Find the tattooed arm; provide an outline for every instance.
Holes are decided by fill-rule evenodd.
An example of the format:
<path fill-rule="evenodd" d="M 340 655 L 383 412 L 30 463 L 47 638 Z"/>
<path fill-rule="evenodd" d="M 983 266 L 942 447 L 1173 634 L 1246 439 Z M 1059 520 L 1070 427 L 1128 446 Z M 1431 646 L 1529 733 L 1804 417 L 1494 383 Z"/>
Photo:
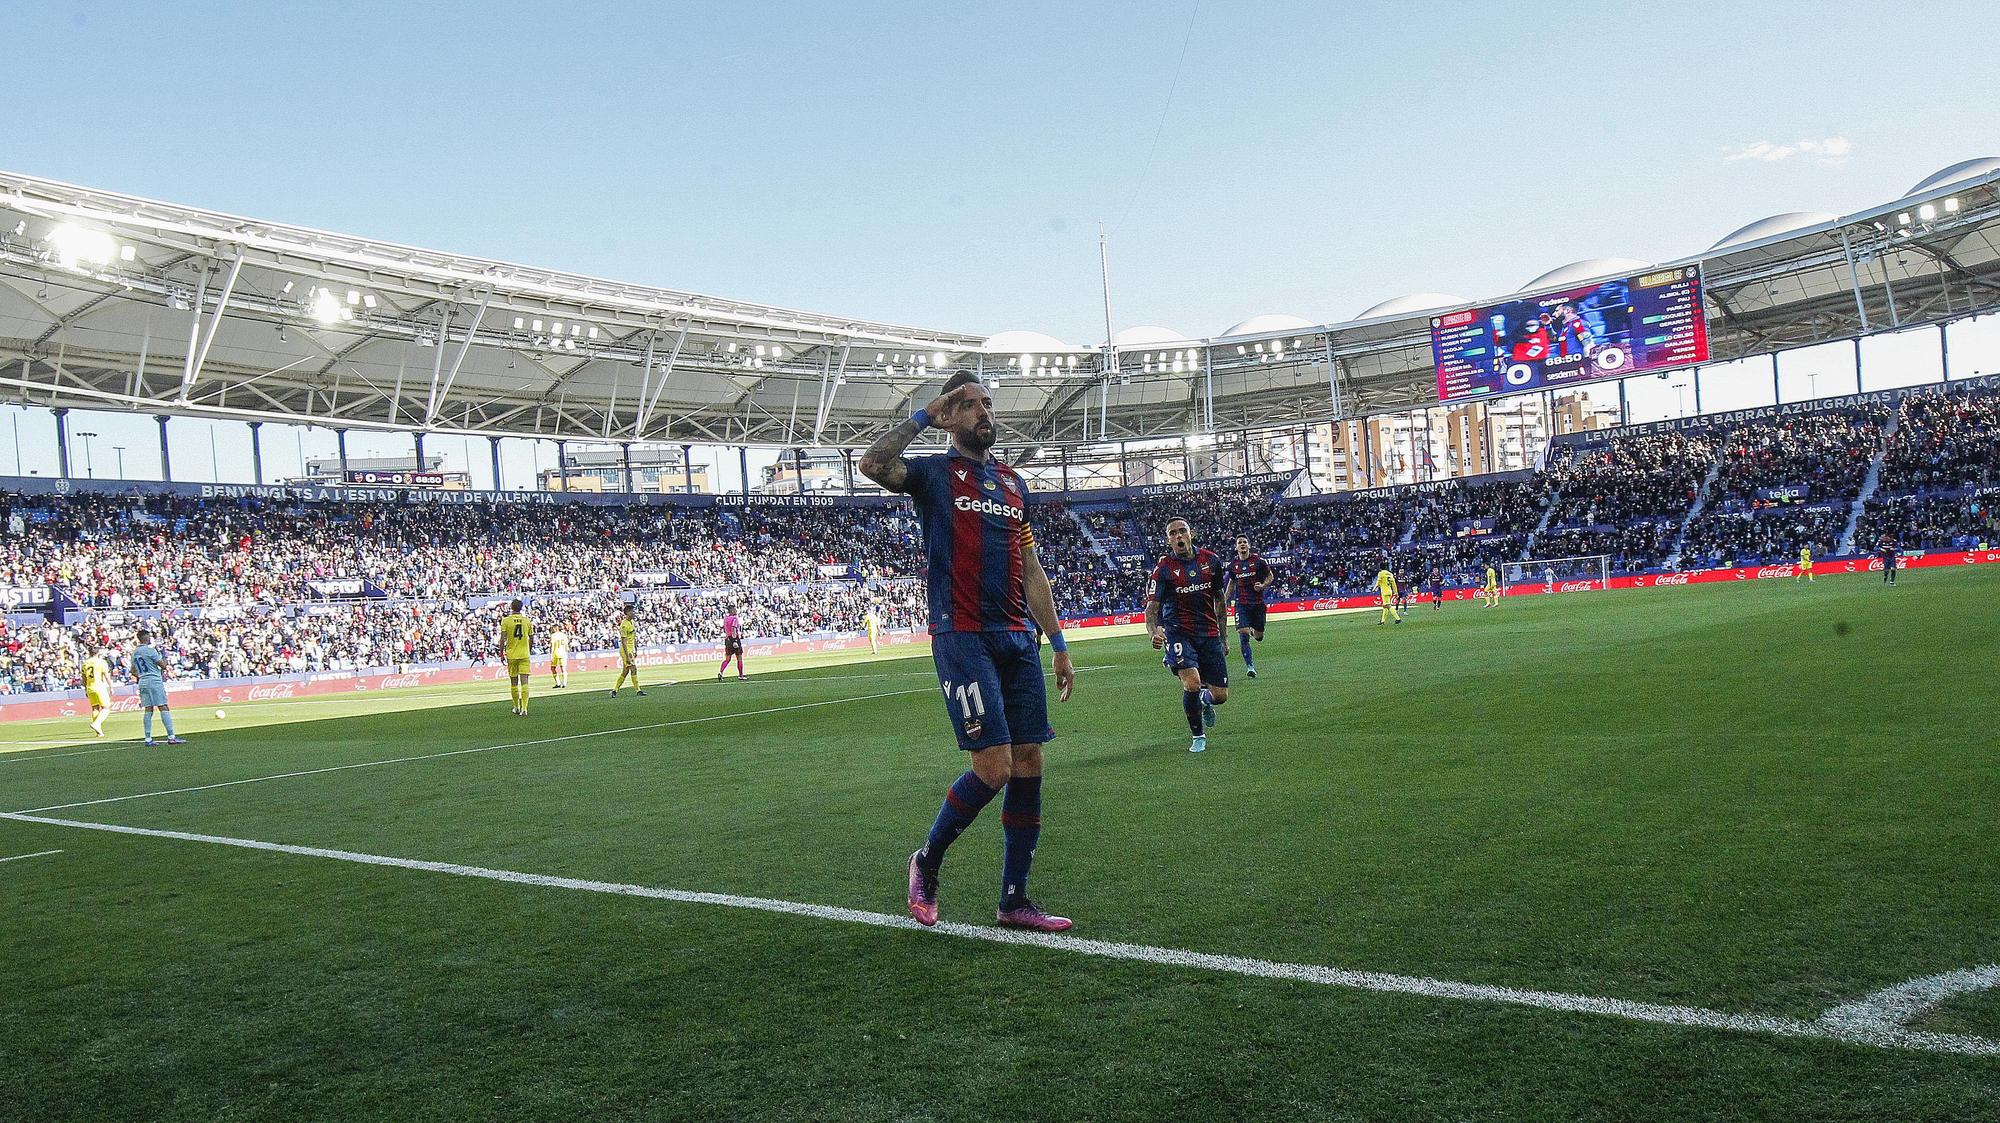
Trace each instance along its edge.
<path fill-rule="evenodd" d="M 921 432 L 924 426 L 916 416 L 894 426 L 863 453 L 857 464 L 863 475 L 890 491 L 901 493 L 907 491 L 908 465 L 901 454 Z M 941 429 L 950 430 L 954 413 L 964 387 L 932 400 L 920 413 L 928 416 L 931 425 Z"/>

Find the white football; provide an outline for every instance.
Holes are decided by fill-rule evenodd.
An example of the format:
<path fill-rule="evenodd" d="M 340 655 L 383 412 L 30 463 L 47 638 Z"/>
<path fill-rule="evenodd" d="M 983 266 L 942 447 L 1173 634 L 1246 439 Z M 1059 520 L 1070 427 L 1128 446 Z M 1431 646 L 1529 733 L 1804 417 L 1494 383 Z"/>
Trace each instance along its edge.
<path fill-rule="evenodd" d="M 220 709 L 215 711 L 215 717 L 219 720 L 224 719 L 226 715 L 224 710 Z"/>

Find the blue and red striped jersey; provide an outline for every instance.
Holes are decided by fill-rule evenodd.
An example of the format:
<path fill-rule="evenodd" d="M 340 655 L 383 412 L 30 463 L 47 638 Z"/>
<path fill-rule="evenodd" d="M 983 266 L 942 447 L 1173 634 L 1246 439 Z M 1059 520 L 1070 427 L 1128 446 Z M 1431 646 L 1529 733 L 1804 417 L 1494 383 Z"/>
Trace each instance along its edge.
<path fill-rule="evenodd" d="M 925 542 L 930 631 L 934 634 L 952 632 L 1026 631 L 1032 626 L 1025 598 L 1024 548 L 1034 544 L 1027 520 L 1028 486 L 1013 469 L 993 459 L 976 460 L 953 449 L 945 454 L 909 458 L 905 488 L 912 497 Z"/>
<path fill-rule="evenodd" d="M 1247 558 L 1231 558 L 1227 564 L 1227 573 L 1234 583 L 1234 597 L 1238 605 L 1256 606 L 1264 604 L 1264 591 L 1257 587 L 1260 583 L 1268 583 L 1273 575 L 1272 568 L 1258 555 L 1253 553 Z"/>
<path fill-rule="evenodd" d="M 1170 631 L 1196 637 L 1221 635 L 1222 604 L 1227 571 L 1219 557 L 1207 548 L 1197 548 L 1191 558 L 1184 559 L 1168 553 L 1159 560 L 1152 577 L 1152 597 L 1160 606 L 1160 621 Z"/>

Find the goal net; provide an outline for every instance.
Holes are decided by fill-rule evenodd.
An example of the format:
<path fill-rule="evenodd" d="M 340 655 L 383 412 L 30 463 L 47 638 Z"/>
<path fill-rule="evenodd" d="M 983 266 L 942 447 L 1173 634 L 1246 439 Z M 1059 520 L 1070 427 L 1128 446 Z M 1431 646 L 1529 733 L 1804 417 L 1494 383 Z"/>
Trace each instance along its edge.
<path fill-rule="evenodd" d="M 1537 558 L 1505 563 L 1502 580 L 1510 587 L 1541 588 L 1548 592 L 1571 592 L 1603 590 L 1609 588 L 1610 570 L 1610 555 L 1599 554 L 1578 556 Z"/>

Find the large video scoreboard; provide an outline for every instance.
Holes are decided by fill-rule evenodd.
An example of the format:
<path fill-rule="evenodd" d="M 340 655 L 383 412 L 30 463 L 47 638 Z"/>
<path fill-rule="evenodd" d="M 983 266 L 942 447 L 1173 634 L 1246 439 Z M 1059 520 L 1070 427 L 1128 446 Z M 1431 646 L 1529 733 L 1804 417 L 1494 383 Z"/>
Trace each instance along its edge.
<path fill-rule="evenodd" d="M 1702 363 L 1709 357 L 1699 269 L 1683 266 L 1432 317 L 1431 331 L 1439 400 L 1445 403 L 1569 385 Z"/>

